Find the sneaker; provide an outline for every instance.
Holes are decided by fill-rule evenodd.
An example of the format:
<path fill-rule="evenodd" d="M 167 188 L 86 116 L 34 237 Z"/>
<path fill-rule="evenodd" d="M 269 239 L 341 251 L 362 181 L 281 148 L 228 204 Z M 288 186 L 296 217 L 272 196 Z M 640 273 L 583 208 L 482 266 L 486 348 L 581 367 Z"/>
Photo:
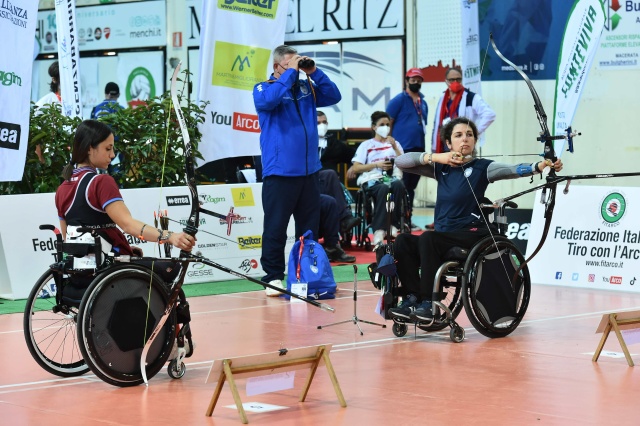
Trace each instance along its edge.
<path fill-rule="evenodd" d="M 412 232 L 416 231 L 420 231 L 421 229 L 421 227 L 412 222 L 410 224 L 410 228 Z"/>
<path fill-rule="evenodd" d="M 411 294 L 404 298 L 403 301 L 397 307 L 388 309 L 388 312 L 391 317 L 395 317 L 405 319 L 410 319 L 412 313 L 417 305 L 418 305 L 416 295 Z"/>
<path fill-rule="evenodd" d="M 276 290 L 267 287 L 265 290 L 266 296 L 271 297 L 276 297 L 281 295 L 282 293 Z M 279 287 L 283 289 L 286 289 L 281 280 L 273 280 L 268 283 L 272 285 L 272 286 Z"/>
<path fill-rule="evenodd" d="M 429 321 L 433 318 L 432 309 L 432 302 L 428 300 L 423 300 L 418 307 L 414 310 L 413 315 L 417 320 Z"/>
<path fill-rule="evenodd" d="M 399 233 L 400 232 L 399 229 L 392 225 L 391 228 L 391 235 L 393 238 L 397 237 L 397 236 Z"/>
<path fill-rule="evenodd" d="M 355 227 L 359 226 L 361 222 L 361 218 L 359 217 L 350 216 L 342 220 L 340 224 L 340 230 L 341 234 L 346 234 L 352 230 Z"/>
<path fill-rule="evenodd" d="M 330 262 L 335 262 L 354 263 L 356 260 L 355 256 L 347 255 L 338 243 L 335 247 L 327 247 L 324 249 Z"/>
<path fill-rule="evenodd" d="M 373 244 L 374 246 L 379 244 L 383 243 L 386 233 L 384 230 L 378 230 L 374 232 Z"/>

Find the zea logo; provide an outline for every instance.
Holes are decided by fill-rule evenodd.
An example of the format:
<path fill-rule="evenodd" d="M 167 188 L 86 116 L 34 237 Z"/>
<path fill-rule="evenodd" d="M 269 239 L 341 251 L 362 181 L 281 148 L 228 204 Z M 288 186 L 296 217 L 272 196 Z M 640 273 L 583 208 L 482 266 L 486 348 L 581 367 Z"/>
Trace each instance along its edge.
<path fill-rule="evenodd" d="M 275 19 L 276 14 L 278 7 L 279 0 L 218 0 L 218 8 L 224 10 L 235 12 L 250 14 L 260 17 L 270 19 Z"/>
<path fill-rule="evenodd" d="M 261 236 L 243 236 L 237 238 L 237 241 L 241 250 L 260 248 L 262 247 L 261 240 Z"/>
<path fill-rule="evenodd" d="M 0 83 L 5 86 L 11 86 L 12 84 L 16 84 L 17 86 L 21 86 L 21 79 L 18 75 L 13 72 L 8 72 L 0 70 Z"/>
<path fill-rule="evenodd" d="M 254 198 L 251 187 L 242 187 L 238 188 L 231 188 L 231 191 L 233 199 L 234 206 L 238 207 L 239 206 L 245 207 L 250 206 L 255 206 Z"/>
<path fill-rule="evenodd" d="M 606 196 L 601 203 L 601 215 L 604 225 L 610 227 L 618 226 L 620 221 L 624 215 L 626 210 L 626 201 L 624 196 L 617 191 Z"/>
<path fill-rule="evenodd" d="M 218 41 L 215 45 L 214 52 L 214 59 L 211 84 L 215 86 L 220 86 L 252 91 L 255 84 L 264 81 L 265 70 L 268 68 L 271 51 L 267 49 L 236 44 Z"/>
<path fill-rule="evenodd" d="M 11 123 L 0 122 L 0 148 L 4 148 L 8 149 L 19 150 L 20 142 L 21 129 L 20 125 Z"/>

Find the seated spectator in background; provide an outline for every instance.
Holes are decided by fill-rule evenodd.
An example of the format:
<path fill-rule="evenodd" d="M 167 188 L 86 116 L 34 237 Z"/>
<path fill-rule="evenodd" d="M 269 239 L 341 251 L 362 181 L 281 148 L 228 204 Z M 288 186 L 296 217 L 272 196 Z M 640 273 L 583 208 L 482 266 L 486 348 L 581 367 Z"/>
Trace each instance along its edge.
<path fill-rule="evenodd" d="M 357 180 L 358 185 L 362 186 L 368 196 L 374 198 L 374 206 L 373 217 L 371 225 L 374 231 L 373 245 L 377 245 L 383 241 L 386 235 L 386 210 L 387 194 L 391 192 L 395 200 L 400 200 L 405 194 L 405 190 L 402 180 L 402 172 L 394 164 L 393 160 L 404 153 L 402 147 L 393 137 L 389 136 L 390 130 L 390 115 L 383 111 L 376 111 L 371 116 L 372 128 L 375 133 L 375 137 L 360 144 L 353 159 L 353 171 L 357 174 L 361 174 Z M 400 218 L 400 209 L 394 209 L 391 230 L 393 236 L 398 233 Z"/>
<path fill-rule="evenodd" d="M 327 195 L 333 198 L 336 204 L 337 212 L 337 224 L 339 221 L 339 231 L 344 235 L 348 233 L 351 229 L 357 226 L 361 223 L 361 218 L 353 216 L 351 206 L 347 203 L 343 187 L 340 183 L 338 174 L 333 170 L 327 169 L 319 171 L 319 182 L 321 194 Z"/>
<path fill-rule="evenodd" d="M 338 164 L 344 164 L 350 167 L 352 159 L 355 153 L 355 148 L 348 145 L 342 140 L 338 140 L 337 135 L 328 131 L 328 121 L 324 112 L 317 110 L 317 116 L 319 143 L 319 153 L 323 169 L 331 169 L 337 171 Z"/>
<path fill-rule="evenodd" d="M 338 208 L 335 199 L 327 195 L 321 194 L 320 199 L 320 205 L 321 209 L 320 214 L 319 238 L 324 238 L 323 246 L 328 258 L 332 262 L 354 263 L 356 260 L 355 256 L 348 255 L 344 252 L 339 243 L 338 224 Z"/>

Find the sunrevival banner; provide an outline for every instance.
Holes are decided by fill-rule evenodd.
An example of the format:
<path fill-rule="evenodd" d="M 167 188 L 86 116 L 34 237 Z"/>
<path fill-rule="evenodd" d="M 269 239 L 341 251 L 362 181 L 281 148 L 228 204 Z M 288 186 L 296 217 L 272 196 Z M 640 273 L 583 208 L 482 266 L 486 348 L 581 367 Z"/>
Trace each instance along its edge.
<path fill-rule="evenodd" d="M 267 2 L 240 2 L 236 0 L 203 1 L 203 22 L 201 31 L 199 97 L 200 101 L 208 101 L 205 122 L 198 126 L 203 136 L 198 148 L 204 159 L 202 164 L 223 158 L 260 155 L 259 138 L 260 129 L 252 95 L 254 85 L 269 78 L 271 67 L 271 52 L 277 46 L 283 44 L 288 4 L 287 0 L 274 0 Z"/>
<path fill-rule="evenodd" d="M 555 94 L 554 112 L 552 132 L 557 135 L 565 133 L 567 128 L 571 126 L 591 65 L 599 44 L 599 40 L 605 24 L 606 17 L 602 0 L 576 0 L 568 18 L 559 55 Z M 555 150 L 560 157 L 564 149 L 564 139 L 555 143 Z"/>
<path fill-rule="evenodd" d="M 56 0 L 55 3 L 57 32 L 58 40 L 58 55 L 60 78 L 60 84 L 62 107 L 63 115 L 71 117 L 82 117 L 82 110 L 79 63 L 80 61 L 78 43 L 78 30 L 75 11 L 75 0 Z"/>
<path fill-rule="evenodd" d="M 22 179 L 28 143 L 33 56 L 33 49 L 37 18 L 38 0 L 26 0 L 18 2 L 0 2 L 0 39 L 6 48 L 4 54 L 0 55 L 0 181 L 18 181 Z M 13 53 L 9 54 L 10 49 Z"/>

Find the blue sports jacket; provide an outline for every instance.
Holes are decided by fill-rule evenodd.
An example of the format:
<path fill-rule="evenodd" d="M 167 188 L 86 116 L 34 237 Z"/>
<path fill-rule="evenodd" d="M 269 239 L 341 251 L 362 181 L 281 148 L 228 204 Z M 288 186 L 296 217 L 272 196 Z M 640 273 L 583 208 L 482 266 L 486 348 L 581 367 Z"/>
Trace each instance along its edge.
<path fill-rule="evenodd" d="M 296 69 L 288 69 L 276 80 L 272 74 L 270 80 L 254 85 L 253 96 L 261 130 L 260 143 L 262 157 L 263 177 L 272 175 L 283 176 L 304 176 L 312 174 L 321 169 L 318 148 L 317 117 L 317 108 L 333 105 L 341 100 L 341 95 L 337 87 L 324 72 L 317 68 L 307 80 L 299 79 Z"/>

